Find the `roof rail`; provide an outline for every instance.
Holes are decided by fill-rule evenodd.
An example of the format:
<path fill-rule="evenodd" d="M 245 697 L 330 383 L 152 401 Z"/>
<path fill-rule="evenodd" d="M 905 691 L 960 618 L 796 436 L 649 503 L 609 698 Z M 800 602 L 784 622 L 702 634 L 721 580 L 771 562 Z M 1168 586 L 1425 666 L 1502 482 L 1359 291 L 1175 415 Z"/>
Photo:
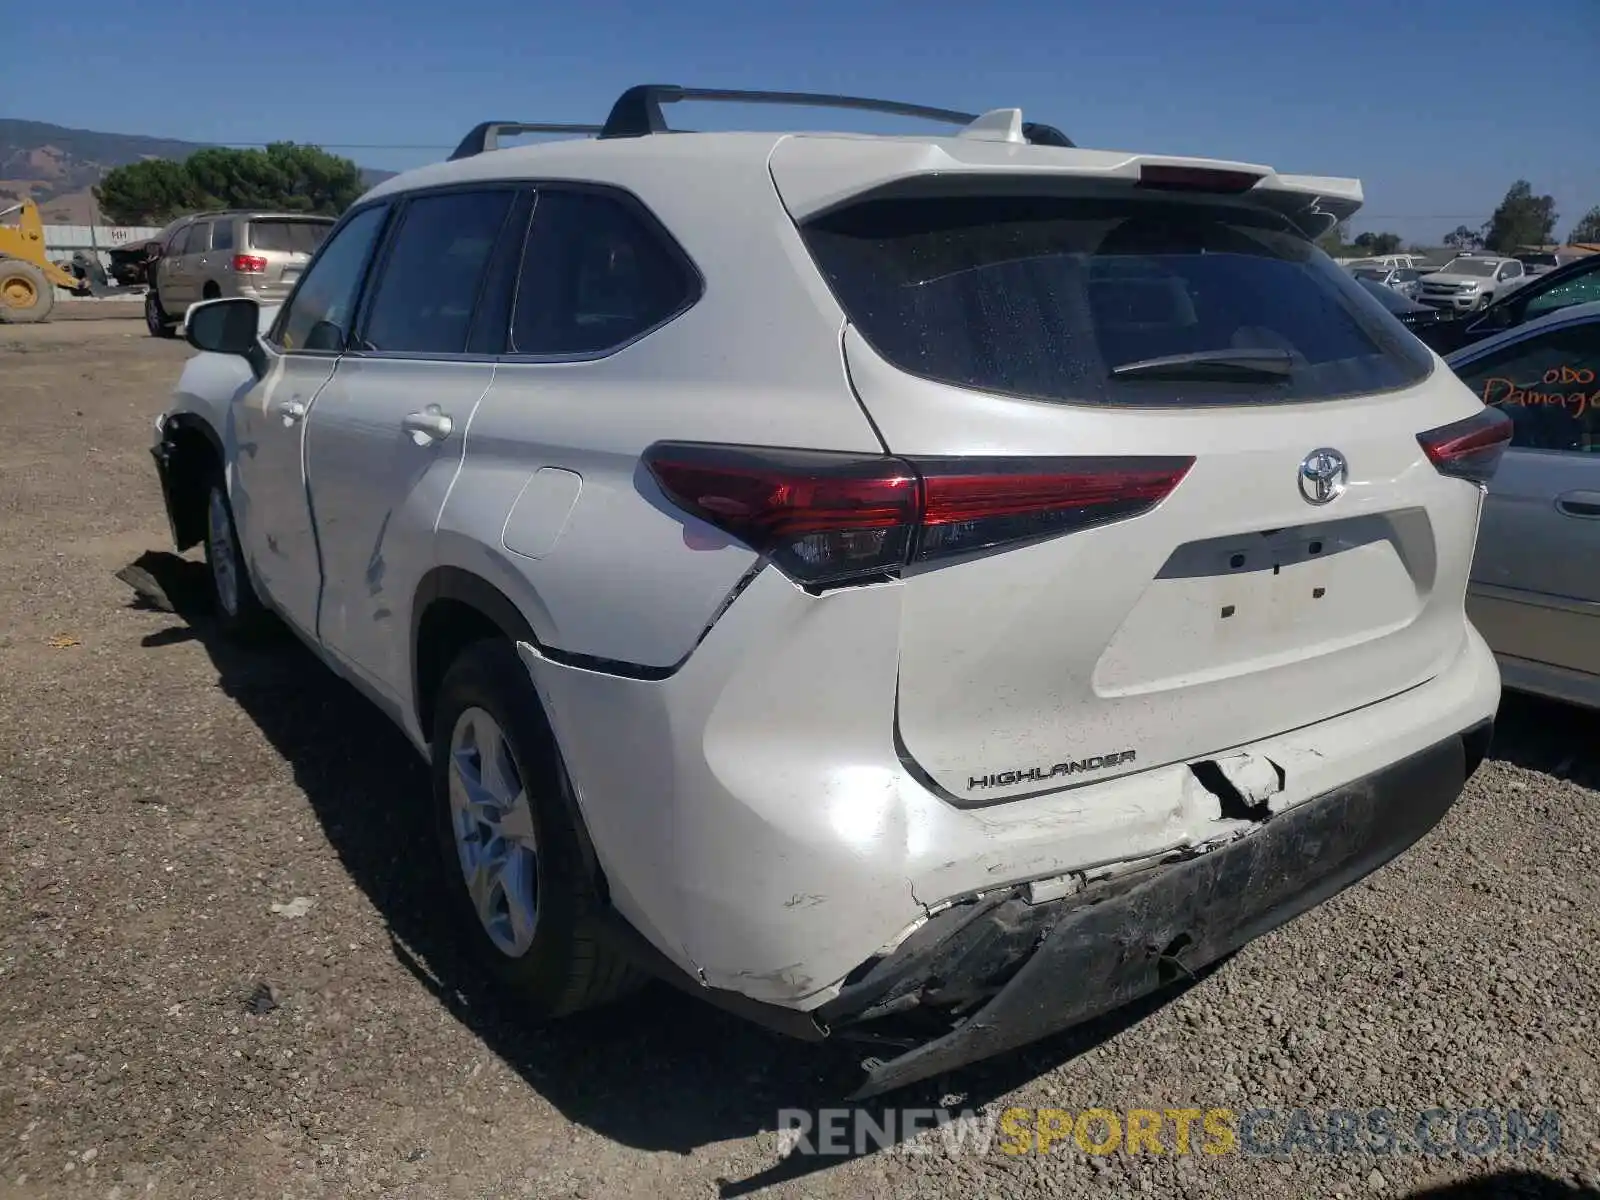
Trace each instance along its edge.
<path fill-rule="evenodd" d="M 494 121 L 482 123 L 472 129 L 449 157 L 449 161 L 455 161 L 498 149 L 500 135 L 516 136 L 527 133 L 573 133 L 591 135 L 600 135 L 603 127 L 595 125 L 538 123 Z"/>
<path fill-rule="evenodd" d="M 784 105 L 870 111 L 967 126 L 981 119 L 975 114 L 906 103 L 832 94 L 692 88 L 665 84 L 644 84 L 629 88 L 616 101 L 598 137 L 605 138 L 639 137 L 675 131 L 668 128 L 660 106 L 685 100 Z M 1072 148 L 1075 144 L 1055 127 L 1026 121 L 1022 125 L 1023 136 L 1030 143 Z"/>

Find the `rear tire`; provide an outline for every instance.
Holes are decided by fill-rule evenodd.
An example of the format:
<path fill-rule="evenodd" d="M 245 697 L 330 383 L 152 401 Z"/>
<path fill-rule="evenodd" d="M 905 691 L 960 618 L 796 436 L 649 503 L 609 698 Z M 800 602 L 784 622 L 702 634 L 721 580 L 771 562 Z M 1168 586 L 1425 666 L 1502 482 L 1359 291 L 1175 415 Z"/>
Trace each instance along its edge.
<path fill-rule="evenodd" d="M 145 294 L 144 311 L 147 328 L 151 336 L 159 338 L 170 338 L 174 336 L 175 326 L 162 307 L 157 293 L 153 287 Z"/>
<path fill-rule="evenodd" d="M 590 870 L 571 783 L 542 713 L 539 697 L 510 642 L 498 639 L 473 643 L 456 658 L 441 683 L 433 732 L 433 781 L 435 826 L 452 920 L 491 974 L 520 997 L 536 1020 L 560 1017 L 607 1002 L 635 988 L 644 978 L 598 937 L 597 923 L 604 906 Z"/>
<path fill-rule="evenodd" d="M 240 547 L 231 507 L 222 477 L 219 471 L 207 487 L 205 556 L 212 589 L 215 619 L 226 636 L 241 641 L 254 641 L 270 630 L 273 623 L 271 614 L 261 603 L 250 580 Z"/>
<path fill-rule="evenodd" d="M 19 259 L 3 258 L 0 262 L 0 321 L 12 324 L 38 323 L 47 319 L 55 304 L 55 287 L 38 267 Z"/>

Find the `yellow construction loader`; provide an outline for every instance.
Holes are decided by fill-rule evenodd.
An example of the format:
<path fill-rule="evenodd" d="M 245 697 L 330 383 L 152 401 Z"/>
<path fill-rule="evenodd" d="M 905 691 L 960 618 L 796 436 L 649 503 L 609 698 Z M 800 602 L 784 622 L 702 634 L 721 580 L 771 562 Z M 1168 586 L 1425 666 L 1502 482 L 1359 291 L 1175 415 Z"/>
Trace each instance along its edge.
<path fill-rule="evenodd" d="M 47 259 L 43 225 L 36 203 L 26 200 L 0 212 L 0 323 L 35 323 L 47 320 L 55 304 L 57 287 L 67 290 L 76 296 L 105 296 L 144 290 L 138 287 L 120 287 L 107 284 L 104 269 L 93 255 L 79 253 L 68 267 Z M 5 223 L 15 213 L 16 224 Z"/>

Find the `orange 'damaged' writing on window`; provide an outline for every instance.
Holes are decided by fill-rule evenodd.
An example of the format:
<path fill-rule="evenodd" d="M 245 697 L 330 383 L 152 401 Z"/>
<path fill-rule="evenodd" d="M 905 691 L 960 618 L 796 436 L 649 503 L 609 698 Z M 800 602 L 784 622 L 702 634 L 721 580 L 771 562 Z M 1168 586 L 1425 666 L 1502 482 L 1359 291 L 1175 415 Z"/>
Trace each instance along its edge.
<path fill-rule="evenodd" d="M 1561 407 L 1575 417 L 1583 417 L 1591 408 L 1600 410 L 1600 389 L 1596 389 L 1596 374 L 1594 369 L 1562 365 L 1548 369 L 1537 384 L 1521 385 L 1507 377 L 1491 377 L 1484 382 L 1482 398 L 1485 404 L 1503 407 L 1536 408 Z"/>

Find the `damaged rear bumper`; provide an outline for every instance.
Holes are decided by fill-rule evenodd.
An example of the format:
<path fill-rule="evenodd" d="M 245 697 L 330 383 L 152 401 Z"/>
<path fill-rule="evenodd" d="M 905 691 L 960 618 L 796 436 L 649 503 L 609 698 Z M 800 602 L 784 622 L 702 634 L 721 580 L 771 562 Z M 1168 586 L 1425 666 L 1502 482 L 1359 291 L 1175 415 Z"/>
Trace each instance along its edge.
<path fill-rule="evenodd" d="M 1487 751 L 1493 723 L 1487 721 L 1375 773 L 1277 814 L 1232 843 L 1186 858 L 1162 863 L 1061 899 L 1030 905 L 1025 888 L 1007 889 L 940 912 L 887 957 L 868 965 L 812 1017 L 833 1036 L 873 1046 L 857 1098 L 875 1095 L 1032 1042 L 1120 1007 L 1198 970 L 1329 898 L 1407 849 L 1441 819 Z"/>

